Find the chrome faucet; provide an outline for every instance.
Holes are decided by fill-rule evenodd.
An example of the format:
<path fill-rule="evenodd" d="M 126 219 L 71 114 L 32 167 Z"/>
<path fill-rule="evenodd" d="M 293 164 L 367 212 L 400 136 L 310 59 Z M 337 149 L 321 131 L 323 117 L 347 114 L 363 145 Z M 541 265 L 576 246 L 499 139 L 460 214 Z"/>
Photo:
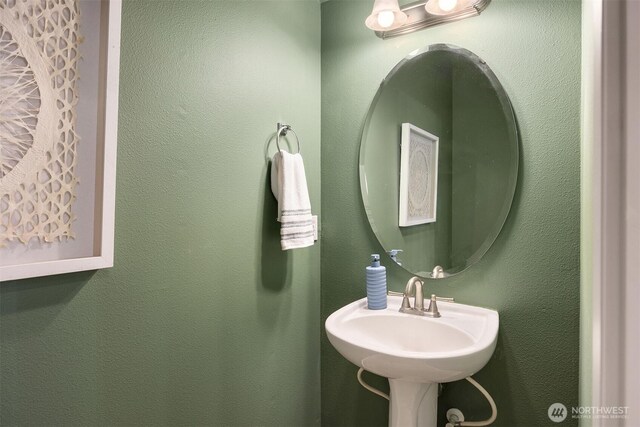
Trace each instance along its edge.
<path fill-rule="evenodd" d="M 403 296 L 403 300 L 401 305 L 400 312 L 414 314 L 422 315 L 424 308 L 423 284 L 422 280 L 418 277 L 414 276 L 407 282 Z M 414 306 L 412 309 L 409 299 L 410 296 L 415 295 L 414 302 Z"/>
<path fill-rule="evenodd" d="M 431 277 L 436 279 L 440 279 L 445 277 L 444 269 L 440 266 L 438 265 L 434 267 Z"/>
<path fill-rule="evenodd" d="M 455 302 L 453 298 L 444 298 L 438 297 L 434 294 L 431 295 L 429 307 L 425 310 L 424 307 L 423 283 L 421 279 L 417 277 L 412 277 L 407 283 L 405 289 L 401 306 L 399 311 L 403 313 L 425 316 L 437 318 L 441 316 L 437 306 L 437 301 Z M 414 296 L 414 306 L 411 308 L 409 297 Z"/>

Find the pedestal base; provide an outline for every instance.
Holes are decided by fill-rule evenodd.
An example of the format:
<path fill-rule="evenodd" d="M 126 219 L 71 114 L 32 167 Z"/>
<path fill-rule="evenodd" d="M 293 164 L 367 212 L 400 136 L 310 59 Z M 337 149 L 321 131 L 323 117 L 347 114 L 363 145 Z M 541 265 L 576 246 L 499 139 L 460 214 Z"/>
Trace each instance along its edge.
<path fill-rule="evenodd" d="M 437 427 L 437 399 L 438 383 L 417 383 L 393 379 L 389 379 L 390 389 L 390 400 L 389 427 Z"/>

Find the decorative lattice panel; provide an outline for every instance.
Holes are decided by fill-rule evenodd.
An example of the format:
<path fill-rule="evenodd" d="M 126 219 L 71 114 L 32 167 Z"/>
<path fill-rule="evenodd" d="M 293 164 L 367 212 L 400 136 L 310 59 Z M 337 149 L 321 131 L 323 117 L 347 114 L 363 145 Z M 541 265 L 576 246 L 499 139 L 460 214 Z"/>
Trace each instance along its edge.
<path fill-rule="evenodd" d="M 429 139 L 418 133 L 412 132 L 410 136 L 409 156 L 408 199 L 408 219 L 420 219 L 433 216 L 435 211 L 433 190 L 434 192 L 434 184 L 431 180 L 435 177 L 434 170 L 434 165 L 435 147 Z"/>
<path fill-rule="evenodd" d="M 43 242 L 61 241 L 73 237 L 72 226 L 74 219 L 72 211 L 77 181 L 74 171 L 77 159 L 76 150 L 79 139 L 75 131 L 76 122 L 78 45 L 81 40 L 79 33 L 79 9 L 75 0 L 0 0 L 0 247 L 14 241 L 26 243 L 35 238 Z"/>

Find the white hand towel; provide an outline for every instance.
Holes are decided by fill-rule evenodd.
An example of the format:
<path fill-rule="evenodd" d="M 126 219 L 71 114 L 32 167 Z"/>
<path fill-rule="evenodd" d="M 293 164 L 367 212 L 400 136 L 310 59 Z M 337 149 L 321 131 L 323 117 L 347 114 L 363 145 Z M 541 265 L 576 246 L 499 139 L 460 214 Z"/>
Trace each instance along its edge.
<path fill-rule="evenodd" d="M 308 247 L 314 244 L 314 228 L 303 160 L 300 154 L 292 154 L 282 151 L 278 151 L 273 158 L 271 172 L 271 189 L 278 202 L 278 220 L 281 224 L 281 246 L 283 250 Z"/>

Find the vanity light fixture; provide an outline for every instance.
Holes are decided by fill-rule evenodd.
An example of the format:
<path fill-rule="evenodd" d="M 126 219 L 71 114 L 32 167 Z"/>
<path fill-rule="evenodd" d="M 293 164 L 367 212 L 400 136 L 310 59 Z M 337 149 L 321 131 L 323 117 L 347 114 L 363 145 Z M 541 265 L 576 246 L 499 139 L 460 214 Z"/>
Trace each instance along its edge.
<path fill-rule="evenodd" d="M 377 36 L 383 39 L 411 33 L 418 30 L 478 15 L 488 6 L 491 0 L 421 0 L 407 5 L 397 10 L 393 9 L 393 13 L 386 12 L 392 10 L 388 5 L 393 3 L 398 6 L 397 0 L 376 0 L 372 13 L 366 20 L 367 27 L 374 30 Z M 371 23 L 379 24 L 381 20 L 385 24 L 391 21 L 386 27 L 381 25 L 371 25 Z M 405 19 L 395 19 L 399 16 L 405 15 Z M 380 12 L 387 13 L 382 16 Z M 392 15 L 394 19 L 390 20 Z"/>
<path fill-rule="evenodd" d="M 448 15 L 462 10 L 471 6 L 472 8 L 474 1 L 472 0 L 428 0 L 425 5 L 425 9 L 429 14 L 434 15 Z"/>
<path fill-rule="evenodd" d="M 372 12 L 365 21 L 365 25 L 369 28 L 375 31 L 389 31 L 401 27 L 407 20 L 407 15 L 401 11 L 397 0 L 375 0 Z"/>

